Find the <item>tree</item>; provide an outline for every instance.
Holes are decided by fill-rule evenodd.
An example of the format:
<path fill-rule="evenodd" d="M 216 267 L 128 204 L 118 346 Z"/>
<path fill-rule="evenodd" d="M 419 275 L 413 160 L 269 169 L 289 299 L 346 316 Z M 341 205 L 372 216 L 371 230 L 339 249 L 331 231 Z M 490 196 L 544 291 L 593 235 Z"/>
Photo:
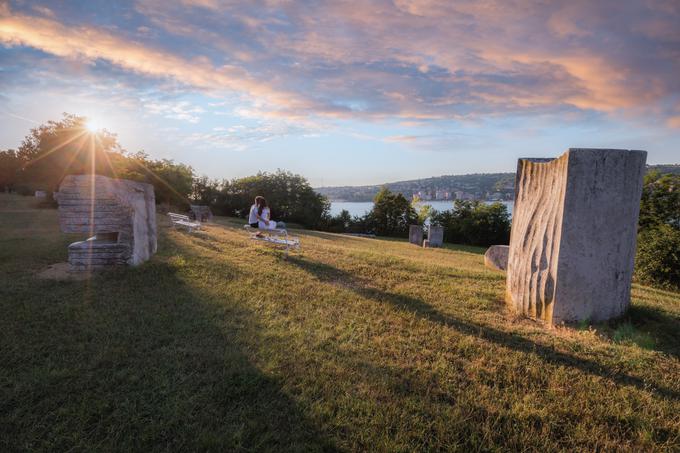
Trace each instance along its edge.
<path fill-rule="evenodd" d="M 393 193 L 384 186 L 374 198 L 374 206 L 367 216 L 368 224 L 372 226 L 376 234 L 386 236 L 407 236 L 410 225 L 417 222 L 417 214 L 407 199 L 400 193 Z"/>
<path fill-rule="evenodd" d="M 17 158 L 21 161 L 21 168 L 18 177 L 19 183 L 33 190 L 55 191 L 66 174 L 88 174 L 93 173 L 113 177 L 122 158 L 122 150 L 117 140 L 116 135 L 106 130 L 102 130 L 94 132 L 87 128 L 87 118 L 65 113 L 60 121 L 51 121 L 32 129 L 22 142 L 16 153 Z"/>
<path fill-rule="evenodd" d="M 639 224 L 641 229 L 649 228 L 656 225 L 667 224 L 680 229 L 680 174 L 661 174 L 657 171 L 653 171 L 645 175 L 641 200 Z"/>
<path fill-rule="evenodd" d="M 22 165 L 22 162 L 17 155 L 15 150 L 10 149 L 5 151 L 0 151 L 0 191 L 4 192 L 5 191 L 10 192 L 16 187 L 18 180 L 18 173 Z"/>
<path fill-rule="evenodd" d="M 327 216 L 331 205 L 326 198 L 315 192 L 304 177 L 280 170 L 274 173 L 261 172 L 253 176 L 222 182 L 215 206 L 216 210 L 222 214 L 229 215 L 245 216 L 257 195 L 264 196 L 270 206 L 272 218 L 283 221 L 300 223 L 308 227 L 314 228 L 319 227 Z"/>
<path fill-rule="evenodd" d="M 145 152 L 141 151 L 134 154 L 127 155 L 125 160 L 122 164 L 118 177 L 149 183 L 154 186 L 156 203 L 164 203 L 187 209 L 189 205 L 194 182 L 194 172 L 190 166 L 167 159 L 152 160 Z"/>
<path fill-rule="evenodd" d="M 433 223 L 444 226 L 445 241 L 453 243 L 486 246 L 497 244 L 505 244 L 509 243 L 510 227 L 510 217 L 506 206 L 501 203 L 485 204 L 478 201 L 455 200 L 453 210 L 434 213 L 430 218 Z"/>

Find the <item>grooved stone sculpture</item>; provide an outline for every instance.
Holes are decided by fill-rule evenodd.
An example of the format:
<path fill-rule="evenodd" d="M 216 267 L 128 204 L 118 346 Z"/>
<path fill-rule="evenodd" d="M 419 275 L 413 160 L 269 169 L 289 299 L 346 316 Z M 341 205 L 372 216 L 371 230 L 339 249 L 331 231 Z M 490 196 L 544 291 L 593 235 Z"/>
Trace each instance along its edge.
<path fill-rule="evenodd" d="M 117 265 L 137 265 L 149 259 L 156 251 L 157 245 L 154 188 L 149 184 L 94 175 L 70 175 L 65 177 L 56 196 L 59 206 L 60 228 L 65 233 L 85 233 L 93 236 L 84 241 L 72 243 L 68 246 L 70 271 L 82 271 L 102 269 Z"/>
<path fill-rule="evenodd" d="M 515 185 L 515 199 L 508 262 L 506 300 L 517 312 L 550 324 L 582 320 L 601 321 L 621 316 L 629 306 L 631 281 L 636 247 L 636 236 L 643 177 L 645 169 L 646 152 L 610 149 L 570 149 L 560 157 L 553 159 L 519 159 Z"/>
<path fill-rule="evenodd" d="M 442 226 L 428 225 L 428 235 L 427 233 L 428 240 L 428 247 L 442 247 L 443 243 L 443 236 L 444 230 Z"/>
<path fill-rule="evenodd" d="M 412 244 L 421 245 L 423 241 L 423 227 L 420 225 L 409 225 L 409 242 Z"/>

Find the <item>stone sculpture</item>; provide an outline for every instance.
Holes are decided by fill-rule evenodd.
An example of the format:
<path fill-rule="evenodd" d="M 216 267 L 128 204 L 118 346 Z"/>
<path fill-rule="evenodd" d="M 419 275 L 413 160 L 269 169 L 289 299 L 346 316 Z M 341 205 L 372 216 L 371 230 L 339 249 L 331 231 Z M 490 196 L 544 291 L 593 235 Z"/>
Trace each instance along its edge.
<path fill-rule="evenodd" d="M 412 244 L 421 245 L 423 240 L 423 227 L 420 225 L 409 225 L 409 242 Z"/>
<path fill-rule="evenodd" d="M 204 205 L 190 205 L 190 209 L 194 219 L 200 222 L 211 222 L 213 218 L 213 215 L 209 207 Z"/>
<path fill-rule="evenodd" d="M 497 270 L 505 271 L 507 269 L 509 246 L 505 245 L 494 245 L 489 247 L 485 253 L 484 258 L 484 262 L 486 266 L 492 269 Z"/>
<path fill-rule="evenodd" d="M 428 225 L 428 247 L 442 247 L 443 243 L 443 238 L 444 228 L 441 226 Z"/>
<path fill-rule="evenodd" d="M 157 245 L 154 188 L 149 184 L 95 175 L 68 175 L 64 179 L 56 196 L 59 206 L 60 228 L 65 233 L 85 233 L 93 236 L 86 240 L 73 243 L 68 246 L 70 271 L 84 271 L 108 268 L 117 265 L 137 265 L 149 259 L 156 251 Z"/>
<path fill-rule="evenodd" d="M 645 169 L 646 152 L 610 149 L 571 149 L 556 159 L 519 159 L 515 185 L 515 199 L 508 259 L 506 299 L 516 312 L 544 321 L 549 324 L 584 320 L 601 321 L 621 316 L 629 306 L 631 282 L 636 245 L 636 235 L 643 176 Z"/>

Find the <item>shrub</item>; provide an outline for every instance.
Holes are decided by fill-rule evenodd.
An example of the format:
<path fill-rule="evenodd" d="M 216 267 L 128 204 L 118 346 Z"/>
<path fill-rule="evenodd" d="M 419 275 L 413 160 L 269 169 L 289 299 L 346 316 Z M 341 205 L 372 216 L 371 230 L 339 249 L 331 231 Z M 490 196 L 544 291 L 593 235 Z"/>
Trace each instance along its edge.
<path fill-rule="evenodd" d="M 669 289 L 680 289 L 680 230 L 666 224 L 662 224 L 641 231 L 638 237 L 638 243 L 635 267 L 635 275 L 637 280 L 643 283 Z"/>
<path fill-rule="evenodd" d="M 497 244 L 505 244 L 509 243 L 510 227 L 510 217 L 506 207 L 501 203 L 485 204 L 478 201 L 456 200 L 453 210 L 432 213 L 431 221 L 435 224 L 442 225 L 444 229 L 444 238 L 446 242 L 482 246 L 487 246 Z"/>

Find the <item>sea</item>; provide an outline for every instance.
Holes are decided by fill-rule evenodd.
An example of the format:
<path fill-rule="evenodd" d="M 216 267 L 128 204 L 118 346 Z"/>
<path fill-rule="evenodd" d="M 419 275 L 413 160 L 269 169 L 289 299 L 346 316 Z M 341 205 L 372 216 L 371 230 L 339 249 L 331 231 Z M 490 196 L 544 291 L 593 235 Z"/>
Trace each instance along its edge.
<path fill-rule="evenodd" d="M 373 202 L 348 202 L 332 201 L 331 203 L 330 212 L 332 216 L 338 215 L 342 210 L 346 210 L 353 216 L 363 216 L 373 208 Z M 423 202 L 421 203 L 430 205 L 437 211 L 451 210 L 453 207 L 453 201 L 432 200 Z M 507 208 L 511 216 L 512 215 L 514 202 L 512 201 L 501 201 Z M 489 201 L 483 202 L 490 204 L 495 202 Z"/>

